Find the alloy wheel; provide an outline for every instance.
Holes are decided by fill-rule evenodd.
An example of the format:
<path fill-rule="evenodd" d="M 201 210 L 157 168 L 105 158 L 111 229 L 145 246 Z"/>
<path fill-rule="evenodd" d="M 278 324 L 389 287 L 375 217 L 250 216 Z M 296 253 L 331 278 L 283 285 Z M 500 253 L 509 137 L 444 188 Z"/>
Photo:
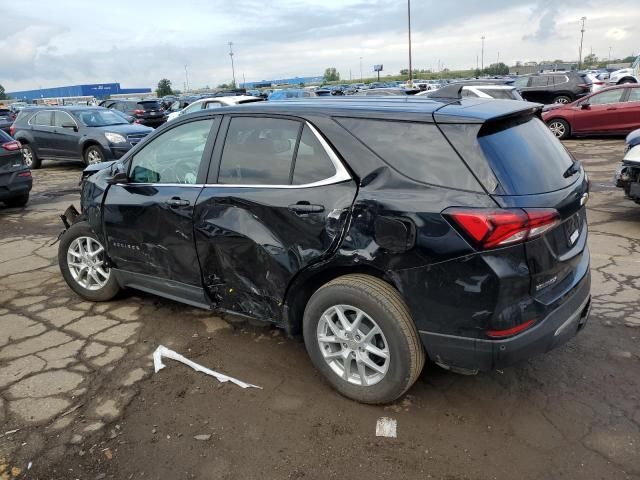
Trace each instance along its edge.
<path fill-rule="evenodd" d="M 360 386 L 371 386 L 381 381 L 388 371 L 390 362 L 390 352 L 388 343 L 381 329 L 375 321 L 361 309 L 347 305 L 336 305 L 323 312 L 317 327 L 317 340 L 324 360 L 334 373 L 349 383 Z"/>
<path fill-rule="evenodd" d="M 558 138 L 562 138 L 565 134 L 566 132 L 566 128 L 564 124 L 560 122 L 552 122 L 549 124 L 549 128 L 554 135 Z"/>
<path fill-rule="evenodd" d="M 110 276 L 110 270 L 105 264 L 104 247 L 94 238 L 83 236 L 75 239 L 70 245 L 67 251 L 67 264 L 72 277 L 80 286 L 88 290 L 98 290 L 104 287 L 108 281 Z"/>
<path fill-rule="evenodd" d="M 559 104 L 568 104 L 570 103 L 570 99 L 566 97 L 558 97 L 555 101 L 554 103 Z"/>
<path fill-rule="evenodd" d="M 33 153 L 31 149 L 23 147 L 22 150 L 24 161 L 27 167 L 31 168 L 33 163 Z"/>
<path fill-rule="evenodd" d="M 102 155 L 97 150 L 93 149 L 88 152 L 87 156 L 88 162 L 90 165 L 100 163 L 103 161 Z"/>

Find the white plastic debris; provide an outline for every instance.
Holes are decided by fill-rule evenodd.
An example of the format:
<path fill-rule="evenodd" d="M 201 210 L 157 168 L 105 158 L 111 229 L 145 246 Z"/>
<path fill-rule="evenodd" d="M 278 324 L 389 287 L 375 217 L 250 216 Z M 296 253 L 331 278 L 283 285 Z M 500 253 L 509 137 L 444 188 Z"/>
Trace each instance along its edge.
<path fill-rule="evenodd" d="M 162 357 L 170 358 L 186 365 L 199 372 L 201 372 L 216 378 L 221 382 L 230 382 L 235 384 L 244 389 L 249 388 L 255 388 L 262 389 L 262 387 L 255 385 L 246 383 L 234 378 L 209 369 L 192 361 L 172 350 L 171 350 L 161 345 L 153 352 L 154 368 L 156 373 L 165 367 L 162 361 Z"/>
<path fill-rule="evenodd" d="M 397 438 L 397 422 L 395 419 L 387 417 L 381 417 L 377 420 L 376 427 L 376 436 L 380 437 L 384 437 Z"/>

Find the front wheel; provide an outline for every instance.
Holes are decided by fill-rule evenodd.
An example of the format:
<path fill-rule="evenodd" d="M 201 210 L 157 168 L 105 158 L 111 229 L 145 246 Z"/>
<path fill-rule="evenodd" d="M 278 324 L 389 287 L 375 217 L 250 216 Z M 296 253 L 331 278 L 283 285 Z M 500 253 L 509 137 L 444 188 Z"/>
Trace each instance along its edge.
<path fill-rule="evenodd" d="M 379 404 L 392 402 L 404 394 L 415 382 L 424 366 L 425 354 L 415 325 L 404 302 L 398 292 L 383 280 L 367 275 L 353 274 L 340 277 L 324 285 L 313 294 L 306 307 L 303 320 L 303 329 L 305 344 L 313 364 L 342 395 L 362 403 Z"/>
<path fill-rule="evenodd" d="M 548 127 L 554 135 L 557 138 L 561 140 L 566 139 L 570 136 L 570 125 L 565 120 L 559 119 L 554 119 L 546 123 Z"/>
<path fill-rule="evenodd" d="M 73 225 L 65 232 L 60 241 L 58 253 L 58 261 L 61 272 L 69 287 L 85 299 L 92 301 L 108 301 L 115 297 L 121 289 L 106 261 L 106 251 L 101 242 L 86 222 L 80 222 Z"/>
<path fill-rule="evenodd" d="M 93 145 L 88 147 L 85 151 L 84 156 L 84 160 L 86 165 L 91 165 L 103 162 L 105 161 L 105 157 L 103 152 L 101 148 L 95 145 Z"/>

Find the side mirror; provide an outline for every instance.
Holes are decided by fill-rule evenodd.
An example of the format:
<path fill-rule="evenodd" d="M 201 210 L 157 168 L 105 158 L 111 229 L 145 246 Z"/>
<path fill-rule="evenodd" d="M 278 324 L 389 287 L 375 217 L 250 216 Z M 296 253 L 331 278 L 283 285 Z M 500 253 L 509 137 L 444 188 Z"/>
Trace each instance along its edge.
<path fill-rule="evenodd" d="M 128 182 L 128 176 L 126 172 L 116 172 L 115 174 L 111 176 L 106 178 L 106 183 L 110 185 L 112 185 L 120 183 L 124 183 Z"/>
<path fill-rule="evenodd" d="M 581 109 L 589 109 L 591 107 L 590 103 L 586 102 L 581 104 Z"/>
<path fill-rule="evenodd" d="M 71 122 L 63 122 L 61 126 L 66 129 L 72 129 L 72 130 L 77 132 L 78 130 L 78 129 L 75 123 Z"/>

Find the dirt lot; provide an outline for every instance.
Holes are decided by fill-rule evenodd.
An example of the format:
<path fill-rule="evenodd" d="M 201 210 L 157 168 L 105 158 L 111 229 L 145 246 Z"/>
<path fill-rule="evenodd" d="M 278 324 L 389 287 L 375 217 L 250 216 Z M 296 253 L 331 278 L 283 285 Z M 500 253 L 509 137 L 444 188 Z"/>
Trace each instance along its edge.
<path fill-rule="evenodd" d="M 311 367 L 302 344 L 264 326 L 214 317 L 204 312 L 150 296 L 132 293 L 106 305 L 82 302 L 65 285 L 56 267 L 56 246 L 48 246 L 61 229 L 57 216 L 69 203 L 78 203 L 79 165 L 47 163 L 36 173 L 32 200 L 25 210 L 0 208 L 0 479 L 17 478 L 50 479 L 282 479 L 373 478 L 514 479 L 640 479 L 640 206 L 628 201 L 611 183 L 612 173 L 623 152 L 621 140 L 578 140 L 566 144 L 584 162 L 593 182 L 589 209 L 594 305 L 588 327 L 566 346 L 520 366 L 473 377 L 459 376 L 429 365 L 405 399 L 384 408 L 359 405 L 335 394 Z M 224 384 L 168 359 L 166 369 L 154 375 L 151 354 L 158 345 L 165 345 L 206 366 L 264 387 L 244 390 L 232 384 Z M 376 438 L 375 421 L 385 415 L 398 421 L 397 439 Z"/>

